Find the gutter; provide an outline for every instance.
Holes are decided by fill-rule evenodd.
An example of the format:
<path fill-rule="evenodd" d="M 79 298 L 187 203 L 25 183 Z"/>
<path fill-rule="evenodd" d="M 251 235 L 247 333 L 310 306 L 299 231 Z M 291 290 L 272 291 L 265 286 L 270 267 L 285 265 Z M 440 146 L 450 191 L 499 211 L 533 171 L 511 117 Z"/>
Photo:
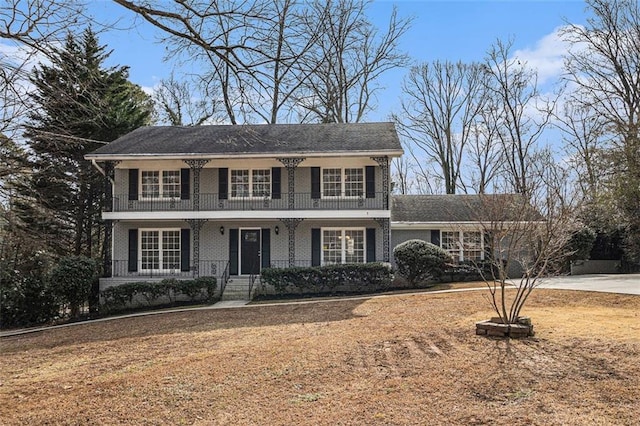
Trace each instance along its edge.
<path fill-rule="evenodd" d="M 164 159 L 206 159 L 210 160 L 227 159 L 284 158 L 296 158 L 300 157 L 313 158 L 348 157 L 366 157 L 379 156 L 398 157 L 405 153 L 401 150 L 390 150 L 388 151 L 346 151 L 324 152 L 292 152 L 280 153 L 276 152 L 264 153 L 223 153 L 219 154 L 195 153 L 164 153 L 112 154 L 87 154 L 84 158 L 91 161 L 98 160 L 141 160 Z"/>

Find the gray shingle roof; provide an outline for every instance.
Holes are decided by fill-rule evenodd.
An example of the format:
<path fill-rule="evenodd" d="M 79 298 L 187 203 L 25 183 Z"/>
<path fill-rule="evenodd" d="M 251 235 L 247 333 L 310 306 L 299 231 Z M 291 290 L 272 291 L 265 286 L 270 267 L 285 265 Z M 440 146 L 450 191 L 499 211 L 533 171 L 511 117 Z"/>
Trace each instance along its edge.
<path fill-rule="evenodd" d="M 220 125 L 187 127 L 177 126 L 155 126 L 143 127 L 127 134 L 87 155 L 87 159 L 97 159 L 101 157 L 134 156 L 174 156 L 179 157 L 190 156 L 225 155 L 238 156 L 256 154 L 292 155 L 299 154 L 336 154 L 358 151 L 387 152 L 391 155 L 400 155 L 402 149 L 393 123 L 332 123 L 330 124 L 284 124 L 262 125 Z"/>
<path fill-rule="evenodd" d="M 541 216 L 531 206 L 526 204 L 521 196 L 516 194 L 493 194 L 479 195 L 394 195 L 391 199 L 391 221 L 396 222 L 462 222 L 524 220 L 540 220 Z"/>

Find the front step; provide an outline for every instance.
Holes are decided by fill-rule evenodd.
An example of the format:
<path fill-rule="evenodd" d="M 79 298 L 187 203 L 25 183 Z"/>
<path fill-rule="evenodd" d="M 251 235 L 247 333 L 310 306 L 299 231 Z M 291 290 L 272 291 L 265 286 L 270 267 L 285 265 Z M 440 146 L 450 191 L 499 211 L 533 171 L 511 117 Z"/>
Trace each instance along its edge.
<path fill-rule="evenodd" d="M 248 301 L 252 298 L 248 296 L 249 291 L 250 279 L 247 277 L 233 277 L 227 282 L 223 295 L 222 293 L 221 301 L 242 300 Z M 256 279 L 252 293 L 255 292 L 255 288 L 259 279 Z"/>

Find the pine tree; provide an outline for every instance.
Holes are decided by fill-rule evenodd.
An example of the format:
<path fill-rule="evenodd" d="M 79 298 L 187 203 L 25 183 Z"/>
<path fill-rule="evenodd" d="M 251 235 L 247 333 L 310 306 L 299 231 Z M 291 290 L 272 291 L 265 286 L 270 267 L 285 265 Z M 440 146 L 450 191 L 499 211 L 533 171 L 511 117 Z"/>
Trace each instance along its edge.
<path fill-rule="evenodd" d="M 101 251 L 101 235 L 103 231 L 100 221 L 104 178 L 83 158 L 85 154 L 151 121 L 152 101 L 139 87 L 128 81 L 128 68 L 123 66 L 106 67 L 105 62 L 112 53 L 99 44 L 96 34 L 89 28 L 80 35 L 69 33 L 64 47 L 53 51 L 50 64 L 40 64 L 34 71 L 30 79 L 36 90 L 32 95 L 33 107 L 25 135 L 31 156 L 32 177 L 19 189 L 23 196 L 16 206 L 22 225 L 41 241 L 42 247 L 59 256 L 70 255 L 98 256 Z"/>

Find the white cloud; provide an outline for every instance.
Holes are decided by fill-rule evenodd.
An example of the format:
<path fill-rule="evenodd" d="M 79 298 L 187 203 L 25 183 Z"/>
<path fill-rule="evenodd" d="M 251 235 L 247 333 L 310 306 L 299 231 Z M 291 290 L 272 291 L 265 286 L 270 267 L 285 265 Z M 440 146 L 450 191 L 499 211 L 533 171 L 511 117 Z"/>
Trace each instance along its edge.
<path fill-rule="evenodd" d="M 538 72 L 538 83 L 541 85 L 558 79 L 563 72 L 564 62 L 564 56 L 572 45 L 561 38 L 562 27 L 558 27 L 551 33 L 546 35 L 536 42 L 535 47 L 516 50 L 512 56 Z"/>
<path fill-rule="evenodd" d="M 36 50 L 25 45 L 17 44 L 4 41 L 0 41 L 0 62 L 12 67 L 20 67 L 22 71 L 29 72 L 40 63 L 50 65 L 50 60 L 43 53 Z"/>

